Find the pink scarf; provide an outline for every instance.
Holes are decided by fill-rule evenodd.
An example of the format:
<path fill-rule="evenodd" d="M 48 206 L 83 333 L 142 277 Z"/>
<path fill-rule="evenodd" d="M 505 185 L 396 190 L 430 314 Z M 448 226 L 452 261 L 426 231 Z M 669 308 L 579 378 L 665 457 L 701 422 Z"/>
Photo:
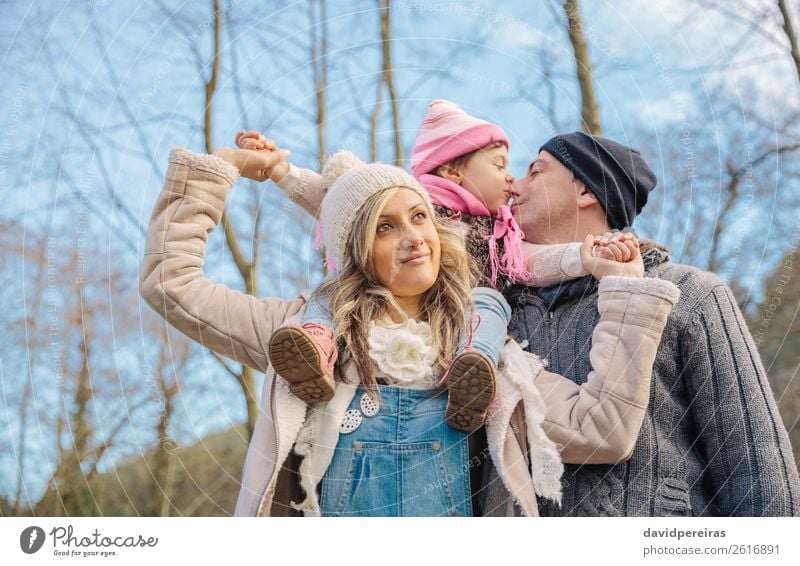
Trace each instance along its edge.
<path fill-rule="evenodd" d="M 530 276 L 522 246 L 524 234 L 516 222 L 508 206 L 504 205 L 498 209 L 498 213 L 494 220 L 493 234 L 485 237 L 488 240 L 492 283 L 496 285 L 498 274 L 506 275 L 512 282 L 525 282 Z M 484 204 L 460 185 L 436 175 L 425 174 L 417 178 L 429 193 L 434 203 L 457 212 L 478 216 L 490 217 L 491 214 Z M 498 257 L 498 240 L 503 239 L 504 251 L 502 258 Z"/>

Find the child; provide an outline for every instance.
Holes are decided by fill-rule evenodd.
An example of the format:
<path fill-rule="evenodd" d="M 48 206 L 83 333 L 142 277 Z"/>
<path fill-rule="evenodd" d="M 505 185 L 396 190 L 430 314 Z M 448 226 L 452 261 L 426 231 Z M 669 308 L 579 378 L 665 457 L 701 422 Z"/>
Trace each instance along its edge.
<path fill-rule="evenodd" d="M 499 126 L 470 116 L 450 101 L 438 100 L 431 103 L 411 155 L 412 173 L 429 193 L 439 216 L 457 224 L 464 236 L 467 250 L 482 270 L 479 286 L 473 290 L 474 311 L 472 324 L 449 369 L 439 381 L 448 387 L 447 423 L 452 427 L 470 433 L 482 425 L 495 393 L 495 372 L 506 337 L 511 310 L 499 291 L 512 282 L 545 287 L 566 279 L 586 275 L 580 260 L 580 243 L 543 246 L 527 244 L 507 204 L 514 179 L 507 171 L 509 141 Z M 294 394 L 309 404 L 330 400 L 334 393 L 333 366 L 337 358 L 335 335 L 326 300 L 314 294 L 300 324 L 289 323 L 274 334 L 269 346 L 269 357 L 278 374 L 288 381 Z M 275 169 L 272 178 L 290 197 L 316 216 L 324 189 L 316 173 L 287 164 Z M 235 139 L 239 148 L 276 151 L 275 143 L 256 132 L 240 132 Z M 624 249 L 627 236 L 601 247 L 598 255 L 611 260 L 615 257 L 608 246 Z M 411 386 L 426 387 L 434 384 L 420 383 Z"/>
<path fill-rule="evenodd" d="M 507 203 L 512 196 L 511 189 L 514 179 L 507 171 L 509 142 L 500 126 L 470 116 L 454 103 L 443 100 L 436 100 L 431 103 L 411 153 L 411 172 L 430 193 L 439 215 L 459 222 L 469 251 L 483 271 L 481 285 L 502 290 L 510 283 L 521 283 L 538 287 L 550 286 L 564 280 L 587 275 L 580 262 L 580 243 L 552 245 L 548 246 L 526 243 Z"/>

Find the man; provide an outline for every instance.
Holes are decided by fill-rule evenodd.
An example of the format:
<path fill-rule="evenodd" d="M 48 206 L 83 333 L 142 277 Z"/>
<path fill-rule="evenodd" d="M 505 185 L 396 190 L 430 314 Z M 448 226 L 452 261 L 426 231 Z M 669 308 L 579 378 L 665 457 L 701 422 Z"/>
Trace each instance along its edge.
<path fill-rule="evenodd" d="M 650 404 L 633 454 L 629 461 L 615 465 L 567 465 L 563 478 L 563 502 L 560 508 L 541 499 L 541 515 L 599 516 L 728 515 L 757 516 L 800 516 L 800 484 L 786 430 L 782 423 L 759 355 L 730 289 L 714 274 L 671 262 L 667 250 L 655 244 L 642 244 L 646 275 L 672 280 L 681 290 L 681 298 L 669 318 L 654 366 Z M 582 241 L 587 235 L 629 229 L 656 184 L 656 177 L 637 151 L 607 139 L 576 132 L 551 138 L 542 148 L 524 176 L 515 183 L 515 213 L 528 241 L 543 244 Z M 527 340 L 531 351 L 549 360 L 549 369 L 582 383 L 591 369 L 589 358 L 592 331 L 598 319 L 596 284 L 590 276 L 545 289 L 515 288 L 508 294 L 514 313 L 509 330 L 518 341 Z"/>

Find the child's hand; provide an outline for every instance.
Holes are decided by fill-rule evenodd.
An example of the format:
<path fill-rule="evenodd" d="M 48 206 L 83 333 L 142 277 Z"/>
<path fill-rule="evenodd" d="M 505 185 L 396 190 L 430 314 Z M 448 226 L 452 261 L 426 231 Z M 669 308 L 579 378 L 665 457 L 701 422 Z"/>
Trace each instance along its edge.
<path fill-rule="evenodd" d="M 265 150 L 272 151 L 278 148 L 273 140 L 264 137 L 260 132 L 254 131 L 246 131 L 242 130 L 237 133 L 235 140 L 236 145 L 242 149 L 257 150 Z"/>
<path fill-rule="evenodd" d="M 633 250 L 639 248 L 639 240 L 631 233 L 616 233 L 608 232 L 601 236 L 595 236 L 594 240 L 593 253 L 594 257 L 598 257 L 624 263 L 633 260 Z"/>
<path fill-rule="evenodd" d="M 608 233 L 599 237 L 588 235 L 581 247 L 581 259 L 584 270 L 598 279 L 610 275 L 641 278 L 644 274 L 644 267 L 639 248 L 639 241 L 631 234 L 616 234 Z"/>
<path fill-rule="evenodd" d="M 262 151 L 269 152 L 278 151 L 278 148 L 274 140 L 266 138 L 259 132 L 255 131 L 246 131 L 242 130 L 237 133 L 235 140 L 236 145 L 240 148 L 255 151 Z M 271 169 L 269 177 L 273 182 L 277 182 L 285 176 L 289 169 L 287 161 L 282 161 L 277 165 Z"/>
<path fill-rule="evenodd" d="M 238 148 L 223 147 L 214 152 L 215 155 L 227 161 L 236 167 L 242 176 L 260 182 L 264 181 L 268 178 L 272 178 L 275 170 L 281 166 L 286 166 L 285 160 L 290 153 L 286 150 L 281 150 L 266 152 L 249 150 Z"/>

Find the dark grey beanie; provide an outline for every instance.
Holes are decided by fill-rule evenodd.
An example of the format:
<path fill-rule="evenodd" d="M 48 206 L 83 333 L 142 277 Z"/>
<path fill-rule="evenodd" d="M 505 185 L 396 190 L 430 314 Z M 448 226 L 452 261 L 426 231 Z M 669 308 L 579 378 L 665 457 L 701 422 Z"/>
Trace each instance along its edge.
<path fill-rule="evenodd" d="M 639 151 L 608 139 L 577 131 L 572 133 L 557 135 L 545 143 L 540 149 L 547 151 L 573 172 L 575 176 L 585 183 L 604 208 L 610 228 L 621 230 L 632 226 L 635 216 L 639 214 L 647 202 L 649 193 L 656 187 L 657 177 L 643 159 Z"/>

